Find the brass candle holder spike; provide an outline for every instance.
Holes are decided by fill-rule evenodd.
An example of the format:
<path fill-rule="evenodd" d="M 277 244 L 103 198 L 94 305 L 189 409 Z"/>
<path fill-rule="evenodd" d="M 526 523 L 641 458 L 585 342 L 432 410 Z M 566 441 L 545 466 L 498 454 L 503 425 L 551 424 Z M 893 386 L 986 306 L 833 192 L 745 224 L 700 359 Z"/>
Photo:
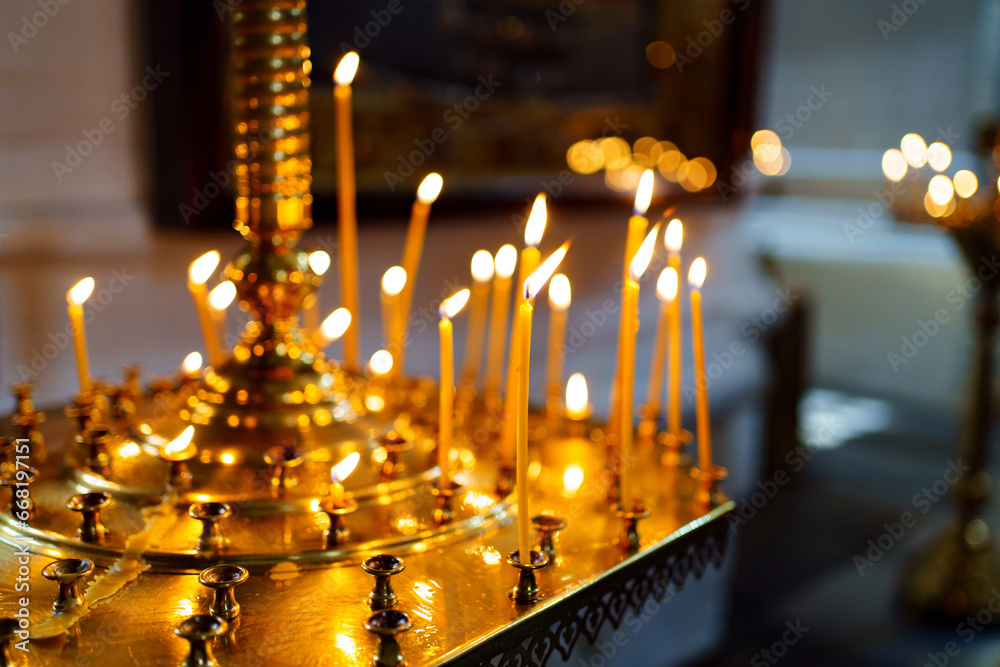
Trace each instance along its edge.
<path fill-rule="evenodd" d="M 641 502 L 635 502 L 631 510 L 625 512 L 620 505 L 616 509 L 615 513 L 623 522 L 622 530 L 619 539 L 619 546 L 624 550 L 630 552 L 636 551 L 640 548 L 641 540 L 638 531 L 638 521 L 650 517 L 650 512 Z"/>
<path fill-rule="evenodd" d="M 379 438 L 379 445 L 384 450 L 385 456 L 379 478 L 383 481 L 389 481 L 399 478 L 405 469 L 405 465 L 400 462 L 400 455 L 413 449 L 413 443 L 397 431 L 391 431 Z"/>
<path fill-rule="evenodd" d="M 497 473 L 496 490 L 497 494 L 500 498 L 504 498 L 513 493 L 516 483 L 516 467 L 506 460 L 500 460 L 497 465 Z"/>
<path fill-rule="evenodd" d="M 39 428 L 40 424 L 45 422 L 45 414 L 36 410 L 32 399 L 34 387 L 31 383 L 16 383 L 10 386 L 17 402 L 15 413 L 12 417 L 12 422 L 19 432 L 19 438 L 28 440 L 30 457 L 33 461 L 44 462 L 47 455 L 46 440 Z"/>
<path fill-rule="evenodd" d="M 377 611 L 391 608 L 395 606 L 397 602 L 395 594 L 391 584 L 391 577 L 400 574 L 405 568 L 404 561 L 397 557 L 385 554 L 370 557 L 362 563 L 362 569 L 367 573 L 375 577 L 375 585 L 369 595 L 368 604 L 373 611 Z"/>
<path fill-rule="evenodd" d="M 127 384 L 115 385 L 110 391 L 112 425 L 113 423 L 120 433 L 129 435 L 134 432 L 133 423 L 135 412 L 135 402 L 136 398 L 131 389 Z"/>
<path fill-rule="evenodd" d="M 451 479 L 443 480 L 440 476 L 435 482 L 431 489 L 431 493 L 435 498 L 435 508 L 433 514 L 433 519 L 435 524 L 440 526 L 451 522 L 455 517 L 454 505 L 453 498 L 464 491 L 464 486 Z"/>
<path fill-rule="evenodd" d="M 100 519 L 100 511 L 111 503 L 111 495 L 104 492 L 89 492 L 72 496 L 67 503 L 68 509 L 81 513 L 82 521 L 77 533 L 78 539 L 84 542 L 96 544 L 103 544 L 108 532 Z"/>
<path fill-rule="evenodd" d="M 88 392 L 83 392 L 75 394 L 70 405 L 65 408 L 65 415 L 76 423 L 77 441 L 82 444 L 86 435 L 89 431 L 93 422 L 93 414 L 94 408 L 92 395 Z"/>
<path fill-rule="evenodd" d="M 15 664 L 11 652 L 13 639 L 15 638 L 15 633 L 19 630 L 20 626 L 17 619 L 6 617 L 8 618 L 0 618 L 0 667 L 11 667 Z"/>
<path fill-rule="evenodd" d="M 684 467 L 690 464 L 690 459 L 689 455 L 685 453 L 685 449 L 693 440 L 693 433 L 683 428 L 678 436 L 668 432 L 661 433 L 658 438 L 659 442 L 664 445 L 665 451 L 662 457 L 663 464 L 672 468 L 677 468 Z"/>
<path fill-rule="evenodd" d="M 247 569 L 239 565 L 227 564 L 220 564 L 208 568 L 202 571 L 199 576 L 199 583 L 213 591 L 213 598 L 209 608 L 209 613 L 229 621 L 239 617 L 241 607 L 235 597 L 235 587 L 247 581 L 249 574 Z"/>
<path fill-rule="evenodd" d="M 298 481 L 294 474 L 295 469 L 302 465 L 306 460 L 306 455 L 301 449 L 293 445 L 284 444 L 271 447 L 264 453 L 264 461 L 272 469 L 271 484 L 278 492 L 283 492 L 296 485 Z"/>
<path fill-rule="evenodd" d="M 364 625 L 365 629 L 378 636 L 378 643 L 372 661 L 373 667 L 405 667 L 406 663 L 400 646 L 398 642 L 397 636 L 413 627 L 409 617 L 405 612 L 390 609 L 379 611 L 371 615 Z"/>
<path fill-rule="evenodd" d="M 36 506 L 30 490 L 32 484 L 38 479 L 38 473 L 36 469 L 31 467 L 17 469 L 13 466 L 5 470 L 0 480 L 0 485 L 7 487 L 10 491 L 8 510 L 11 517 L 16 521 L 28 522 L 33 518 Z M 23 497 L 18 496 L 19 491 L 23 491 Z"/>
<path fill-rule="evenodd" d="M 557 556 L 555 546 L 555 538 L 558 532 L 566 528 L 566 523 L 564 519 L 553 515 L 546 514 L 531 516 L 532 525 L 538 535 L 539 543 L 538 548 L 548 557 L 550 562 L 555 562 Z"/>
<path fill-rule="evenodd" d="M 181 667 L 218 667 L 211 648 L 211 641 L 227 632 L 228 624 L 226 620 L 214 615 L 200 614 L 188 618 L 174 628 L 174 633 L 189 642 L 189 652 L 181 663 Z"/>
<path fill-rule="evenodd" d="M 188 508 L 188 516 L 202 523 L 202 529 L 195 546 L 198 552 L 217 554 L 223 552 L 228 545 L 228 541 L 224 536 L 220 528 L 220 522 L 231 515 L 231 508 L 227 503 L 210 501 L 194 503 Z"/>
<path fill-rule="evenodd" d="M 343 502 L 337 503 L 334 498 L 328 497 L 322 500 L 319 506 L 320 510 L 328 516 L 331 525 L 324 533 L 324 549 L 334 549 L 346 542 L 351 534 L 345 523 L 346 516 L 357 511 L 359 507 L 357 501 L 349 497 L 345 498 Z"/>
<path fill-rule="evenodd" d="M 94 564 L 91 560 L 70 558 L 53 561 L 42 569 L 42 576 L 47 579 L 58 583 L 59 589 L 57 597 L 53 604 L 53 609 L 56 614 L 62 613 L 83 604 L 83 597 L 80 590 L 80 582 L 94 571 Z"/>
<path fill-rule="evenodd" d="M 706 511 L 721 504 L 724 500 L 719 488 L 719 482 L 725 480 L 728 474 L 727 469 L 720 466 L 714 466 L 707 472 L 692 467 L 691 474 L 698 482 L 698 490 L 695 495 L 695 502 L 701 509 Z"/>
<path fill-rule="evenodd" d="M 549 557 L 543 552 L 535 550 L 530 551 L 530 563 L 524 564 L 520 562 L 520 555 L 517 549 L 508 554 L 507 563 L 518 570 L 518 574 L 515 586 L 508 593 L 508 597 L 516 603 L 524 604 L 536 602 L 544 599 L 537 584 L 535 571 L 549 565 Z"/>
<path fill-rule="evenodd" d="M 108 446 L 112 438 L 111 432 L 105 428 L 95 428 L 88 431 L 84 437 L 85 456 L 84 467 L 90 471 L 106 479 L 111 476 L 111 458 L 108 452 Z"/>

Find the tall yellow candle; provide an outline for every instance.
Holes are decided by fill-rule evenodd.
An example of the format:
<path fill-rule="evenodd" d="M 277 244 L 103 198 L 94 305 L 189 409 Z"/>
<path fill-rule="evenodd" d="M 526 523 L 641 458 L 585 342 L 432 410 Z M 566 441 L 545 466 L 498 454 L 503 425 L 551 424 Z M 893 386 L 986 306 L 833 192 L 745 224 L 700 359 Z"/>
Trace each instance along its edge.
<path fill-rule="evenodd" d="M 233 282 L 228 280 L 221 283 L 211 290 L 208 295 L 208 301 L 220 342 L 220 349 L 230 347 L 226 344 L 227 328 L 226 310 L 236 297 L 236 288 Z M 221 356 L 216 365 L 221 364 L 224 360 Z"/>
<path fill-rule="evenodd" d="M 661 272 L 657 282 L 656 293 L 660 303 L 659 314 L 651 363 L 646 405 L 650 413 L 654 418 L 660 414 L 660 400 L 664 377 L 664 370 L 668 341 L 670 311 L 676 298 L 678 287 L 678 276 L 675 270 L 668 267 Z"/>
<path fill-rule="evenodd" d="M 453 337 L 453 328 L 451 320 L 459 313 L 469 299 L 470 289 L 462 289 L 441 303 L 439 328 L 440 340 L 440 374 L 438 461 L 442 482 L 450 481 L 449 466 L 449 457 L 451 446 L 455 406 L 454 401 L 455 387 Z"/>
<path fill-rule="evenodd" d="M 495 270 L 493 282 L 489 337 L 485 381 L 485 393 L 489 395 L 498 394 L 503 373 L 504 355 L 507 334 L 510 303 L 511 279 L 517 264 L 517 252 L 513 245 L 507 244 L 500 248 L 494 259 Z"/>
<path fill-rule="evenodd" d="M 494 261 L 492 256 L 487 250 L 479 250 L 473 256 L 471 264 L 471 272 L 473 280 L 470 309 L 469 327 L 466 339 L 466 347 L 463 362 L 463 382 L 473 387 L 477 384 L 482 361 L 487 312 L 489 304 L 490 283 L 494 275 Z"/>
<path fill-rule="evenodd" d="M 669 339 L 670 351 L 668 363 L 668 404 L 667 419 L 668 431 L 676 438 L 680 438 L 682 429 L 682 409 L 681 405 L 682 379 L 682 355 L 681 298 L 672 299 L 669 317 Z M 664 239 L 666 248 L 669 252 L 668 265 L 679 278 L 681 266 L 680 252 L 683 240 L 683 225 L 679 219 L 673 219 L 666 228 Z"/>
<path fill-rule="evenodd" d="M 530 353 L 533 301 L 535 297 L 558 267 L 568 250 L 568 242 L 557 250 L 523 282 L 522 299 L 519 309 L 517 329 L 519 340 L 517 348 L 517 362 L 510 365 L 515 368 L 516 384 L 516 484 L 518 508 L 518 535 L 519 557 L 521 563 L 530 563 L 530 515 L 528 485 L 528 423 L 530 360 Z"/>
<path fill-rule="evenodd" d="M 72 328 L 78 375 L 81 393 L 88 393 L 91 386 L 89 374 L 89 364 L 84 317 L 83 304 L 90 296 L 96 283 L 92 277 L 86 277 L 80 281 L 67 292 L 68 313 Z"/>
<path fill-rule="evenodd" d="M 399 334 L 398 305 L 398 299 L 407 282 L 407 273 L 401 266 L 393 266 L 386 271 L 382 278 L 380 296 L 382 311 L 382 323 L 384 343 L 386 349 L 393 355 L 394 359 L 398 358 L 399 352 L 402 345 Z"/>
<path fill-rule="evenodd" d="M 209 308 L 205 284 L 215 270 L 220 260 L 219 252 L 214 250 L 204 254 L 192 262 L 189 267 L 188 278 L 188 287 L 193 297 L 201 328 L 207 356 L 210 364 L 217 365 L 221 362 L 221 350 L 216 325 Z"/>
<path fill-rule="evenodd" d="M 547 371 L 546 375 L 547 391 L 547 397 L 549 405 L 557 405 L 560 400 L 562 391 L 563 357 L 568 309 L 571 303 L 571 287 L 568 278 L 563 274 L 556 274 L 550 281 L 548 292 L 548 298 L 550 309 L 549 337 L 547 355 Z"/>
<path fill-rule="evenodd" d="M 311 303 L 304 311 L 303 318 L 303 326 L 310 331 L 315 331 L 320 325 L 320 299 L 318 289 L 313 292 Z M 330 255 L 324 250 L 318 250 L 309 254 L 308 261 L 310 267 L 317 276 L 323 276 L 329 268 L 331 261 Z"/>
<path fill-rule="evenodd" d="M 334 73 L 335 84 L 334 95 L 336 122 L 338 218 L 338 239 L 340 246 L 341 302 L 352 313 L 359 314 L 358 257 L 356 206 L 356 192 L 352 119 L 352 91 L 351 86 L 359 64 L 359 55 L 350 51 L 341 60 Z M 344 368 L 352 373 L 359 370 L 359 322 L 345 332 L 343 343 L 343 358 Z"/>
<path fill-rule="evenodd" d="M 425 238 L 431 205 L 438 197 L 443 186 L 443 179 L 438 173 L 432 173 L 425 177 L 418 188 L 417 197 L 412 208 L 401 264 L 407 275 L 407 281 L 398 301 L 397 312 L 403 337 L 408 331 L 412 300 Z M 398 369 L 401 374 L 405 369 L 405 349 L 400 349 L 398 355 Z"/>
<path fill-rule="evenodd" d="M 331 483 L 330 494 L 333 500 L 334 506 L 343 507 L 346 501 L 344 483 L 346 479 L 355 469 L 360 459 L 360 454 L 357 452 L 353 452 L 331 468 Z"/>
<path fill-rule="evenodd" d="M 707 274 L 707 265 L 704 259 L 699 257 L 691 265 L 688 276 L 688 280 L 691 287 L 690 295 L 692 316 L 692 341 L 695 371 L 696 406 L 699 467 L 704 473 L 712 470 L 712 459 L 709 403 L 705 371 L 702 311 L 701 306 L 701 289 Z"/>

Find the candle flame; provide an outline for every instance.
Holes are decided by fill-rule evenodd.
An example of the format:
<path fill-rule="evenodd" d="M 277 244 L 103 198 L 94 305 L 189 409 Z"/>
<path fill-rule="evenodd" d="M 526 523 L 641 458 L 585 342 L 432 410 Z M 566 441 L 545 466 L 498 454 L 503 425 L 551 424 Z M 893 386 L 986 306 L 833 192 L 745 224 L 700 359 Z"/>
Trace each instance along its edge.
<path fill-rule="evenodd" d="M 324 338 L 331 342 L 339 339 L 346 331 L 350 325 L 352 320 L 350 312 L 346 308 L 342 307 L 332 312 L 321 324 L 321 332 Z"/>
<path fill-rule="evenodd" d="M 565 275 L 560 273 L 553 276 L 549 285 L 548 293 L 549 305 L 555 310 L 565 310 L 571 305 L 571 288 L 569 280 Z"/>
<path fill-rule="evenodd" d="M 536 296 L 545 285 L 556 270 L 564 258 L 571 242 L 567 241 L 549 256 L 523 283 L 523 294 L 525 299 L 532 302 Z"/>
<path fill-rule="evenodd" d="M 334 76 L 335 82 L 339 85 L 345 86 L 350 85 L 355 77 L 360 61 L 359 55 L 356 52 L 352 51 L 345 55 L 340 61 L 335 71 Z"/>
<path fill-rule="evenodd" d="M 478 282 L 486 282 L 492 279 L 494 272 L 494 260 L 492 255 L 486 250 L 479 250 L 472 256 L 471 267 L 471 272 L 474 280 Z"/>
<path fill-rule="evenodd" d="M 662 301 L 673 301 L 678 292 L 679 284 L 679 277 L 676 270 L 672 267 L 668 267 L 661 272 L 657 282 L 656 291 L 658 298 Z"/>
<path fill-rule="evenodd" d="M 438 198 L 443 186 L 443 179 L 439 173 L 431 173 L 424 178 L 418 188 L 417 195 L 419 201 L 424 204 L 430 205 Z"/>
<path fill-rule="evenodd" d="M 653 189 L 653 171 L 646 169 L 641 178 L 637 189 L 634 206 L 634 215 L 645 216 L 651 201 Z"/>
<path fill-rule="evenodd" d="M 382 291 L 388 296 L 397 296 L 403 289 L 407 279 L 406 271 L 400 266 L 393 266 L 387 270 L 383 276 L 381 284 Z"/>
<path fill-rule="evenodd" d="M 189 447 L 193 437 L 194 431 L 194 427 L 189 424 L 178 437 L 164 446 L 164 452 L 169 455 L 174 455 L 183 452 Z"/>
<path fill-rule="evenodd" d="M 691 264 L 688 275 L 688 282 L 696 289 L 700 289 L 703 285 L 707 275 L 707 264 L 703 257 L 699 257 Z"/>
<path fill-rule="evenodd" d="M 393 357 L 391 353 L 383 349 L 375 352 L 372 356 L 369 363 L 369 367 L 372 372 L 377 375 L 386 375 L 391 371 L 393 364 Z"/>
<path fill-rule="evenodd" d="M 470 289 L 464 288 L 442 302 L 439 311 L 441 319 L 452 319 L 459 313 L 466 304 L 470 295 Z"/>
<path fill-rule="evenodd" d="M 235 297 L 237 292 L 235 284 L 231 281 L 224 281 L 210 291 L 208 297 L 209 303 L 212 308 L 217 311 L 223 311 L 231 304 Z"/>
<path fill-rule="evenodd" d="M 189 269 L 189 280 L 192 284 L 199 285 L 203 285 L 209 278 L 218 265 L 220 260 L 220 255 L 218 251 L 212 250 L 199 257 L 190 264 Z"/>
<path fill-rule="evenodd" d="M 629 265 L 629 275 L 632 280 L 638 281 L 645 272 L 651 260 L 655 246 L 655 242 L 660 228 L 658 223 L 647 235 Z"/>
<path fill-rule="evenodd" d="M 511 277 L 515 270 L 518 256 L 516 248 L 512 245 L 506 244 L 498 250 L 495 259 L 495 270 L 498 277 L 506 279 Z"/>
<path fill-rule="evenodd" d="M 185 372 L 189 374 L 197 373 L 201 369 L 203 362 L 203 357 L 199 352 L 195 351 L 186 356 L 182 363 L 182 367 Z"/>
<path fill-rule="evenodd" d="M 360 459 L 360 454 L 357 452 L 353 452 L 331 468 L 331 480 L 336 483 L 343 483 L 346 479 L 354 470 L 358 464 Z"/>
<path fill-rule="evenodd" d="M 580 373 L 574 373 L 569 378 L 566 385 L 565 402 L 567 414 L 572 416 L 579 415 L 585 415 L 588 408 L 588 399 L 589 401 L 588 389 L 585 377 Z"/>
<path fill-rule="evenodd" d="M 314 273 L 320 276 L 324 275 L 331 265 L 331 259 L 329 253 L 324 250 L 318 250 L 309 254 L 308 258 L 308 262 Z"/>
<path fill-rule="evenodd" d="M 671 252 L 680 252 L 683 242 L 683 225 L 681 221 L 675 218 L 669 222 L 664 235 L 664 244 L 666 249 Z"/>
<path fill-rule="evenodd" d="M 535 198 L 525 229 L 524 238 L 525 246 L 537 248 L 541 241 L 543 236 L 547 220 L 547 213 L 546 198 L 544 193 L 539 193 Z"/>
<path fill-rule="evenodd" d="M 564 473 L 563 478 L 564 494 L 568 496 L 574 496 L 584 481 L 584 470 L 579 466 L 574 464 L 567 467 Z"/>
<path fill-rule="evenodd" d="M 76 305 L 80 305 L 86 301 L 92 293 L 95 285 L 95 280 L 91 277 L 87 277 L 81 280 L 68 291 L 67 296 L 67 301 L 71 304 Z"/>

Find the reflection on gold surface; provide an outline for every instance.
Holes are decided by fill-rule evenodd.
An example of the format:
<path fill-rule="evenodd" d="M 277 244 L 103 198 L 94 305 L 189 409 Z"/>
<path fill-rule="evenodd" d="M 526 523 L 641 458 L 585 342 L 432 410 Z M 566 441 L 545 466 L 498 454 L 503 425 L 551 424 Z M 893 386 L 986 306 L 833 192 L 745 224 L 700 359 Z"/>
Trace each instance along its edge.
<path fill-rule="evenodd" d="M 584 471 L 579 465 L 573 464 L 566 468 L 563 474 L 563 495 L 567 497 L 574 497 L 577 493 L 584 480 Z"/>

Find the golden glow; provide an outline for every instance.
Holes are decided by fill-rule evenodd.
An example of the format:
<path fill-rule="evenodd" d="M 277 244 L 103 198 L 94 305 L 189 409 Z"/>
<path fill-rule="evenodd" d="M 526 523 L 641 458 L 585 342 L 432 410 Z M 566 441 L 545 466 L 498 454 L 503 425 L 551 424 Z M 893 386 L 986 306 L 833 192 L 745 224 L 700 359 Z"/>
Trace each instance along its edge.
<path fill-rule="evenodd" d="M 321 330 L 323 337 L 332 342 L 338 340 L 344 333 L 350 325 L 351 321 L 351 313 L 345 308 L 341 307 L 332 312 L 321 324 Z"/>
<path fill-rule="evenodd" d="M 951 164 L 952 158 L 952 154 L 950 148 L 945 144 L 941 142 L 934 142 L 927 148 L 927 162 L 935 171 L 942 172 Z"/>
<path fill-rule="evenodd" d="M 945 175 L 939 174 L 930 179 L 928 186 L 928 192 L 933 202 L 940 206 L 945 206 L 955 193 L 955 188 L 951 180 Z"/>
<path fill-rule="evenodd" d="M 698 257 L 691 265 L 688 276 L 688 281 L 691 286 L 697 289 L 702 287 L 707 276 L 707 264 L 703 257 Z"/>
<path fill-rule="evenodd" d="M 534 200 L 530 214 L 525 228 L 524 237 L 525 246 L 537 248 L 541 241 L 543 236 L 547 220 L 547 215 L 546 198 L 543 193 L 539 193 Z"/>
<path fill-rule="evenodd" d="M 975 193 L 978 187 L 978 180 L 974 173 L 968 170 L 960 170 L 954 176 L 954 189 L 956 194 L 962 198 L 969 198 Z"/>
<path fill-rule="evenodd" d="M 656 289 L 657 297 L 662 301 L 672 301 L 677 296 L 679 285 L 679 277 L 676 270 L 672 267 L 668 267 L 662 271 L 657 281 Z"/>
<path fill-rule="evenodd" d="M 565 275 L 560 273 L 553 276 L 549 285 L 548 294 L 549 306 L 555 310 L 565 310 L 571 305 L 571 288 L 569 280 Z"/>
<path fill-rule="evenodd" d="M 645 52 L 647 60 L 651 65 L 659 69 L 666 69 L 670 67 L 674 64 L 676 56 L 674 48 L 667 42 L 660 40 L 651 43 L 647 46 Z"/>
<path fill-rule="evenodd" d="M 575 496 L 584 480 L 584 471 L 580 466 L 573 464 L 566 468 L 563 475 L 563 494 L 570 497 Z"/>
<path fill-rule="evenodd" d="M 417 192 L 417 196 L 419 201 L 424 204 L 431 204 L 438 198 L 443 186 L 443 179 L 441 175 L 437 173 L 430 173 L 421 182 Z"/>
<path fill-rule="evenodd" d="M 330 255 L 324 250 L 318 250 L 309 254 L 308 258 L 308 262 L 314 273 L 320 276 L 324 275 L 329 268 L 331 263 Z"/>
<path fill-rule="evenodd" d="M 220 455 L 220 461 L 225 465 L 233 465 L 236 461 L 236 455 L 232 452 L 225 452 Z"/>
<path fill-rule="evenodd" d="M 81 280 L 68 291 L 67 296 L 67 301 L 73 305 L 81 305 L 87 300 L 92 293 L 95 285 L 95 280 L 91 277 L 87 277 Z"/>
<path fill-rule="evenodd" d="M 223 311 L 230 305 L 236 296 L 237 291 L 235 284 L 231 281 L 224 281 L 211 290 L 208 295 L 209 304 L 215 311 Z"/>
<path fill-rule="evenodd" d="M 894 182 L 899 182 L 906 174 L 908 170 L 908 165 L 906 159 L 900 150 L 894 148 L 886 151 L 882 159 L 882 169 L 886 178 Z"/>
<path fill-rule="evenodd" d="M 219 264 L 220 259 L 220 255 L 218 251 L 212 250 L 199 257 L 190 264 L 188 274 L 190 283 L 197 285 L 202 285 L 206 283 Z"/>
<path fill-rule="evenodd" d="M 466 304 L 470 295 L 470 289 L 464 288 L 442 302 L 439 311 L 440 317 L 450 319 L 454 318 L 462 309 Z"/>
<path fill-rule="evenodd" d="M 948 206 L 946 205 L 940 205 L 934 202 L 929 192 L 926 192 L 924 198 L 924 206 L 927 213 L 933 217 L 938 218 L 946 215 Z M 953 203 L 952 199 L 947 203 Z"/>
<path fill-rule="evenodd" d="M 600 139 L 596 142 L 602 152 L 604 168 L 610 170 L 620 170 L 625 168 L 631 161 L 631 148 L 627 142 L 620 137 L 614 136 Z"/>
<path fill-rule="evenodd" d="M 139 455 L 141 451 L 140 447 L 135 441 L 126 441 L 119 449 L 119 455 L 125 458 L 132 458 Z"/>
<path fill-rule="evenodd" d="M 917 134 L 911 133 L 904 136 L 900 143 L 901 150 L 907 162 L 911 167 L 918 168 L 923 167 L 927 162 L 927 146 L 923 138 Z"/>
<path fill-rule="evenodd" d="M 334 73 L 334 78 L 336 83 L 343 86 L 350 85 L 355 77 L 360 61 L 359 55 L 355 52 L 351 51 L 344 56 L 340 61 Z"/>
<path fill-rule="evenodd" d="M 199 352 L 195 351 L 188 354 L 182 362 L 182 367 L 185 372 L 189 374 L 195 374 L 200 370 L 203 364 L 203 357 Z"/>
<path fill-rule="evenodd" d="M 494 273 L 494 263 L 493 256 L 486 250 L 478 250 L 473 256 L 471 262 L 471 273 L 474 280 L 479 283 L 490 281 Z"/>
<path fill-rule="evenodd" d="M 369 367 L 372 372 L 377 375 L 383 375 L 387 374 L 391 371 L 393 364 L 393 358 L 391 353 L 383 349 L 375 352 L 372 356 L 369 363 Z"/>
<path fill-rule="evenodd" d="M 531 461 L 528 467 L 528 474 L 529 478 L 533 481 L 537 479 L 541 472 L 542 466 L 540 460 Z"/>
<path fill-rule="evenodd" d="M 653 253 L 659 229 L 658 223 L 646 236 L 629 265 L 629 274 L 632 279 L 638 281 L 645 272 L 651 260 Z"/>
<path fill-rule="evenodd" d="M 168 455 L 175 455 L 185 451 L 190 446 L 194 432 L 193 426 L 189 425 L 182 432 L 178 437 L 164 446 L 164 452 Z"/>
<path fill-rule="evenodd" d="M 664 235 L 664 244 L 666 249 L 671 252 L 680 252 L 683 242 L 683 225 L 681 221 L 675 218 L 669 222 Z"/>
<path fill-rule="evenodd" d="M 781 146 L 781 141 L 777 134 L 771 130 L 767 129 L 763 129 L 754 133 L 751 139 L 751 147 L 756 153 L 756 149 L 766 146 Z"/>
<path fill-rule="evenodd" d="M 569 378 L 566 385 L 565 402 L 567 416 L 574 418 L 581 418 L 585 417 L 588 410 L 588 403 L 589 399 L 587 383 L 582 373 L 574 373 Z"/>
<path fill-rule="evenodd" d="M 495 257 L 495 271 L 497 276 L 506 279 L 511 277 L 515 270 L 518 256 L 516 248 L 512 245 L 506 244 L 499 249 Z"/>
<path fill-rule="evenodd" d="M 500 553 L 496 548 L 490 546 L 484 548 L 481 555 L 485 564 L 490 565 L 497 565 L 502 561 L 502 557 Z"/>
<path fill-rule="evenodd" d="M 523 294 L 525 299 L 532 302 L 536 296 L 552 276 L 567 253 L 569 246 L 569 242 L 567 241 L 555 251 L 524 281 L 523 288 Z"/>
<path fill-rule="evenodd" d="M 592 174 L 601 170 L 604 165 L 604 154 L 597 143 L 589 140 L 584 140 L 574 143 L 567 151 L 566 159 L 568 165 L 573 171 L 583 174 Z"/>
<path fill-rule="evenodd" d="M 360 460 L 360 454 L 357 452 L 353 452 L 331 468 L 331 480 L 336 483 L 343 483 L 350 474 L 354 471 Z"/>
<path fill-rule="evenodd" d="M 381 283 L 381 288 L 384 294 L 388 296 L 397 296 L 403 289 L 407 279 L 406 271 L 400 266 L 393 266 L 387 270 L 383 276 Z"/>
<path fill-rule="evenodd" d="M 647 169 L 642 174 L 636 193 L 634 207 L 635 214 L 640 215 L 645 215 L 650 205 L 653 191 L 653 174 L 652 170 Z"/>

